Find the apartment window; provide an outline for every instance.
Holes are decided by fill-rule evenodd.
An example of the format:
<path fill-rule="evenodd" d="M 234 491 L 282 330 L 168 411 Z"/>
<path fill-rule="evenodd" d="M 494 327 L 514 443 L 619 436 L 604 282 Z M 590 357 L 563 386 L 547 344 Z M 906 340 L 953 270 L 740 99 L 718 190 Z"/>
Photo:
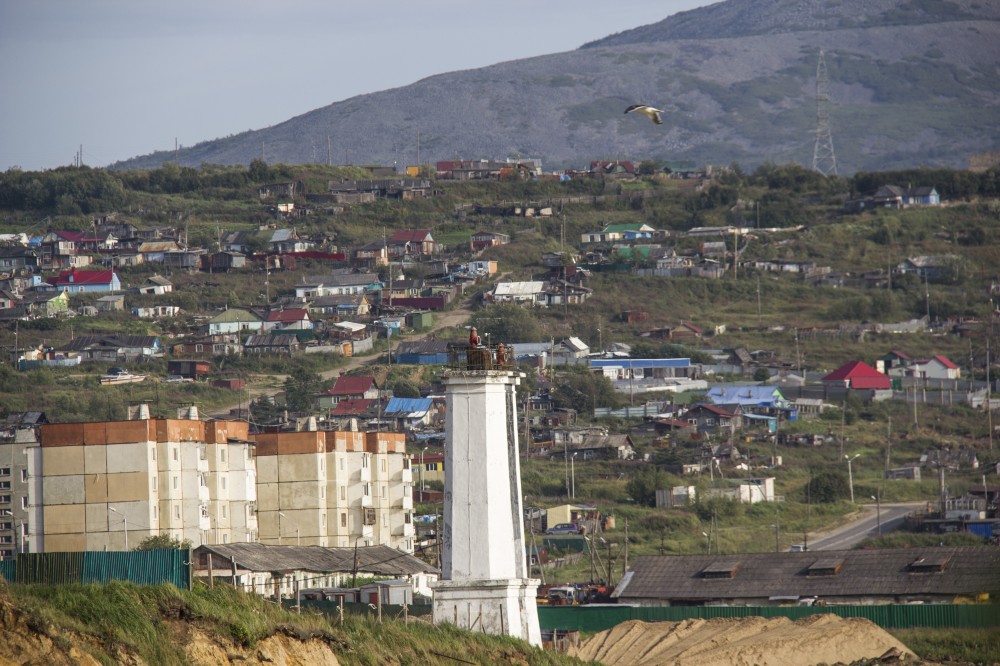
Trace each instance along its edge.
<path fill-rule="evenodd" d="M 383 485 L 381 488 L 381 497 L 383 500 L 387 498 L 387 486 Z"/>
<path fill-rule="evenodd" d="M 409 525 L 412 521 L 412 513 L 410 512 L 404 512 L 404 523 Z"/>
<path fill-rule="evenodd" d="M 363 485 L 362 483 L 363 495 L 366 496 L 370 496 L 370 487 L 369 483 L 364 483 Z M 9 495 L 8 497 L 8 503 L 9 501 Z"/>
<path fill-rule="evenodd" d="M 154 445 L 151 449 L 151 460 L 155 462 L 156 460 L 156 450 Z"/>
<path fill-rule="evenodd" d="M 387 461 L 384 457 L 381 461 L 382 465 L 382 472 L 387 472 Z"/>
<path fill-rule="evenodd" d="M 153 476 L 152 481 L 152 488 L 153 492 L 157 492 L 157 478 Z"/>
<path fill-rule="evenodd" d="M 376 525 L 376 513 L 374 508 L 363 508 L 363 524 L 367 526 Z"/>
<path fill-rule="evenodd" d="M 321 457 L 319 463 L 319 468 L 320 472 L 325 472 L 325 460 Z"/>
<path fill-rule="evenodd" d="M 6 559 L 13 558 L 15 552 L 11 549 L 0 549 L 0 557 Z"/>
<path fill-rule="evenodd" d="M 225 544 L 229 542 L 229 535 L 224 533 L 223 536 L 223 543 Z"/>
<path fill-rule="evenodd" d="M 9 467 L 0 467 L 0 477 L 4 477 L 12 475 L 11 474 L 11 468 Z"/>
<path fill-rule="evenodd" d="M 220 450 L 221 458 L 221 462 L 226 462 L 226 449 L 224 448 Z"/>
<path fill-rule="evenodd" d="M 0 504 L 10 504 L 11 500 L 11 495 L 7 494 L 5 495 L 0 495 Z"/>
<path fill-rule="evenodd" d="M 178 461 L 179 457 L 178 447 L 174 447 L 173 450 L 173 459 L 174 461 Z"/>
<path fill-rule="evenodd" d="M 209 518 L 209 514 L 207 505 L 202 504 L 201 506 L 200 504 L 200 513 L 201 517 L 205 518 Z"/>
<path fill-rule="evenodd" d="M 196 343 L 195 348 L 196 353 L 203 352 L 203 344 L 197 344 Z"/>
<path fill-rule="evenodd" d="M 0 535 L 0 543 L 5 544 L 9 544 L 13 543 L 13 536 L 5 535 Z"/>
<path fill-rule="evenodd" d="M 8 530 L 12 529 L 13 523 L 11 522 L 0 522 L 0 530 Z"/>
<path fill-rule="evenodd" d="M 325 499 L 325 487 L 321 487 L 320 490 L 320 499 Z"/>
<path fill-rule="evenodd" d="M 410 469 L 411 465 L 411 461 L 408 457 L 404 457 L 403 460 L 403 470 Z"/>
<path fill-rule="evenodd" d="M 227 509 L 226 505 L 222 505 L 221 509 L 222 514 L 222 518 L 227 518 Z"/>
<path fill-rule="evenodd" d="M 11 488 L 11 482 L 9 481 L 0 481 L 0 490 L 10 490 Z"/>
<path fill-rule="evenodd" d="M 28 470 L 26 469 L 22 469 L 21 472 L 21 481 L 25 483 L 28 479 Z"/>
<path fill-rule="evenodd" d="M 346 501 L 346 486 L 341 485 L 340 488 L 340 500 L 345 501 Z"/>
<path fill-rule="evenodd" d="M 227 486 L 227 478 L 223 476 L 221 479 L 221 486 L 223 490 L 226 490 Z"/>
<path fill-rule="evenodd" d="M 339 460 L 339 465 L 340 471 L 344 471 L 345 467 L 345 460 L 342 456 Z"/>
<path fill-rule="evenodd" d="M 321 514 L 321 524 L 324 529 L 327 527 L 327 515 L 325 512 Z"/>
<path fill-rule="evenodd" d="M 340 515 L 340 524 L 342 528 L 346 528 L 347 526 L 347 513 L 343 511 Z"/>
<path fill-rule="evenodd" d="M 369 458 L 369 453 L 368 455 L 367 453 L 363 455 L 362 462 L 362 467 L 364 468 L 368 468 L 370 463 Z"/>
<path fill-rule="evenodd" d="M 177 475 L 173 476 L 173 489 L 177 490 L 179 481 Z"/>
<path fill-rule="evenodd" d="M 22 496 L 21 499 L 21 505 L 23 509 L 27 509 L 29 505 L 28 504 L 28 497 L 26 496 Z"/>
<path fill-rule="evenodd" d="M 175 504 L 174 509 L 174 515 L 175 519 L 179 519 L 180 517 L 180 506 Z"/>
<path fill-rule="evenodd" d="M 382 526 L 384 527 L 388 527 L 388 514 L 384 513 L 382 515 Z"/>

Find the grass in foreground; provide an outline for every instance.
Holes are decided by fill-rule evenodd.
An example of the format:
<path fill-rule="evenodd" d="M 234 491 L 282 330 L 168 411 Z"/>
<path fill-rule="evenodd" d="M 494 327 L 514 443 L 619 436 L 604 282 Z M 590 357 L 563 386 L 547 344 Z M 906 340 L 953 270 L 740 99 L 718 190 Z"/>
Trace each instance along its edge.
<path fill-rule="evenodd" d="M 1000 627 L 981 629 L 926 629 L 928 628 L 891 630 L 889 632 L 923 659 L 933 662 L 950 663 L 1000 664 Z"/>
<path fill-rule="evenodd" d="M 117 581 L 104 585 L 0 585 L 0 602 L 7 596 L 32 629 L 47 634 L 66 651 L 74 645 L 103 663 L 115 663 L 125 654 L 135 655 L 148 664 L 187 664 L 183 645 L 176 640 L 177 622 L 189 623 L 224 642 L 247 648 L 278 632 L 300 637 L 318 637 L 331 645 L 342 665 L 374 666 L 385 664 L 436 664 L 473 663 L 561 665 L 585 663 L 557 653 L 540 650 L 512 638 L 481 635 L 449 627 L 437 627 L 422 621 L 387 620 L 380 624 L 370 617 L 348 616 L 342 625 L 314 613 L 296 614 L 258 596 L 238 591 L 223 584 L 211 589 L 200 586 L 189 592 L 170 585 L 142 586 Z M 69 636 L 82 636 L 83 642 L 71 640 Z"/>

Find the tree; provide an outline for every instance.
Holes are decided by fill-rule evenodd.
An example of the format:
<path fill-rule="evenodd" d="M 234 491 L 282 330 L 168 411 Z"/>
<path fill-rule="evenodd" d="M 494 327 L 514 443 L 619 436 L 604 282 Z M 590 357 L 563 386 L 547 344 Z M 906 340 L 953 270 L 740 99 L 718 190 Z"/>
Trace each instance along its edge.
<path fill-rule="evenodd" d="M 819 503 L 832 503 L 850 496 L 849 482 L 845 474 L 838 471 L 828 470 L 819 473 L 812 477 L 806 487 L 806 495 L 812 501 Z"/>
<path fill-rule="evenodd" d="M 139 551 L 147 551 L 161 549 L 173 549 L 188 550 L 193 547 L 193 543 L 187 539 L 181 541 L 167 534 L 158 534 L 158 535 L 145 538 L 134 550 Z"/>
<path fill-rule="evenodd" d="M 286 404 L 290 410 L 298 412 L 308 411 L 312 408 L 315 395 L 318 391 L 321 380 L 318 374 L 301 367 L 296 367 L 285 381 Z"/>
<path fill-rule="evenodd" d="M 669 481 L 664 471 L 656 467 L 648 467 L 635 474 L 627 484 L 626 489 L 630 497 L 639 505 L 655 507 L 656 503 L 656 490 L 667 488 Z"/>
<path fill-rule="evenodd" d="M 767 368 L 763 367 L 758 367 L 753 374 L 753 380 L 762 383 L 767 381 L 770 377 L 770 372 Z"/>
<path fill-rule="evenodd" d="M 490 341 L 494 344 L 502 341 L 507 343 L 520 342 L 536 342 L 542 338 L 542 329 L 537 317 L 530 309 L 514 304 L 495 304 L 483 308 L 475 313 L 472 318 L 471 325 L 476 327 L 482 339 L 486 340 L 486 332 L 490 333 Z"/>
<path fill-rule="evenodd" d="M 251 161 L 249 168 L 248 175 L 250 180 L 255 183 L 262 183 L 267 181 L 270 175 L 267 163 L 263 160 L 258 158 Z"/>

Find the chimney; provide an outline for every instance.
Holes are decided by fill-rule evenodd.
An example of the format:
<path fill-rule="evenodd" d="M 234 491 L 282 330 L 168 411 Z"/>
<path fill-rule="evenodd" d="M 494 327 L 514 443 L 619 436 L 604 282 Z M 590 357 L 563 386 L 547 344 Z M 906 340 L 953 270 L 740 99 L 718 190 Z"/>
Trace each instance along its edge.
<path fill-rule="evenodd" d="M 306 422 L 306 430 L 310 432 L 314 432 L 318 430 L 317 421 L 316 416 L 309 416 Z"/>
<path fill-rule="evenodd" d="M 194 405 L 190 405 L 190 406 L 178 408 L 177 412 L 178 416 L 178 419 L 199 420 L 198 408 Z"/>

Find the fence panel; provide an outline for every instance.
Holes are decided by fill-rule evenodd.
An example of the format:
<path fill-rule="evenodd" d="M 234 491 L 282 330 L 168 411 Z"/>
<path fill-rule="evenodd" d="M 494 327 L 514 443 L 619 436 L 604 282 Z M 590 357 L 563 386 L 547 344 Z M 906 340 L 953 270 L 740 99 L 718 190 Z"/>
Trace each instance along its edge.
<path fill-rule="evenodd" d="M 41 553 L 21 554 L 14 560 L 0 562 L 0 575 L 10 582 L 24 584 L 106 583 L 111 580 L 122 580 L 144 585 L 170 583 L 181 589 L 190 589 L 190 551 L 173 549 L 160 549 L 148 551 L 114 552 L 93 551 L 66 553 Z"/>

